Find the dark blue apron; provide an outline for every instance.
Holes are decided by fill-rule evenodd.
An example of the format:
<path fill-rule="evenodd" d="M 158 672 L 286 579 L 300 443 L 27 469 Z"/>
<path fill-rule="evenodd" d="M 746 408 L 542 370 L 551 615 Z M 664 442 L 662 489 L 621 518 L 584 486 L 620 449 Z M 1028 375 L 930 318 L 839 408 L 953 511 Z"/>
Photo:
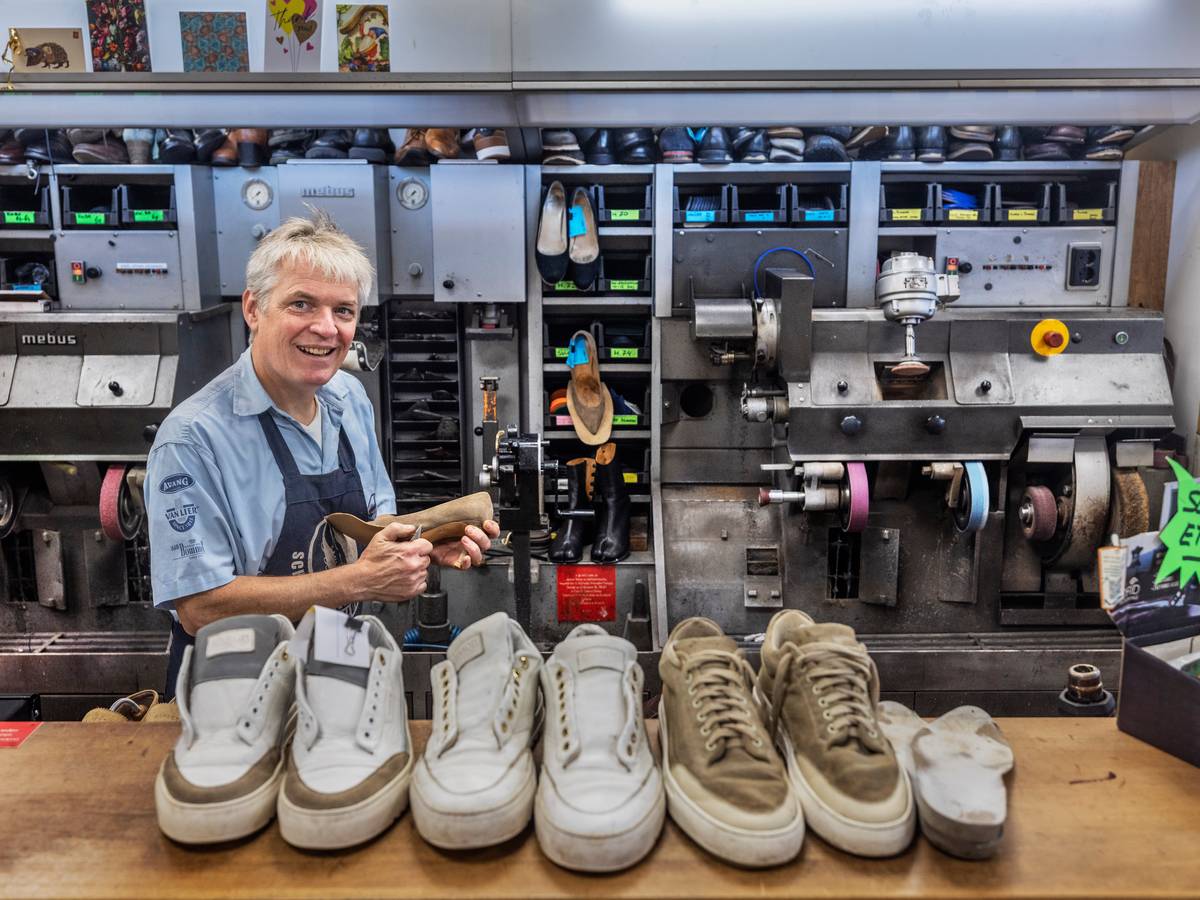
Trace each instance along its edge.
<path fill-rule="evenodd" d="M 368 508 L 361 479 L 356 469 L 356 459 L 344 429 L 339 429 L 338 468 L 324 474 L 302 475 L 270 412 L 265 410 L 257 417 L 284 481 L 286 510 L 275 547 L 258 574 L 270 576 L 286 576 L 327 570 L 348 562 L 343 547 L 323 520 L 327 514 L 345 512 L 369 521 L 375 514 Z M 195 641 L 173 617 L 165 691 L 166 697 L 174 697 L 175 684 L 185 648 Z M 356 614 L 358 604 L 353 604 L 345 610 Z"/>

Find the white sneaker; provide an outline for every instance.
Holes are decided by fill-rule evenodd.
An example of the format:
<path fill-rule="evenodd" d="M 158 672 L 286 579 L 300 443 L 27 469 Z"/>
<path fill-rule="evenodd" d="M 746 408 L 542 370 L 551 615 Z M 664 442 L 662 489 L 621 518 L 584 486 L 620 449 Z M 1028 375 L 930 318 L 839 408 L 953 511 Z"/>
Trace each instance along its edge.
<path fill-rule="evenodd" d="M 520 833 L 531 817 L 537 778 L 531 753 L 538 688 L 537 676 L 542 660 L 539 652 L 517 623 L 501 612 L 480 620 L 463 631 L 448 648 L 447 659 L 430 670 L 434 704 L 431 735 L 413 776 L 412 799 L 414 822 L 421 836 L 433 845 L 448 849 L 478 848 L 498 844 Z"/>
<path fill-rule="evenodd" d="M 296 663 L 296 701 L 300 715 L 277 805 L 281 835 L 293 846 L 310 849 L 338 849 L 368 841 L 389 827 L 407 808 L 408 790 L 414 762 L 403 679 L 400 647 L 379 620 L 371 615 L 352 618 L 334 610 L 314 606 L 301 622 L 294 643 Z"/>
<path fill-rule="evenodd" d="M 557 647 L 540 675 L 547 710 L 542 743 L 543 765 L 536 801 L 535 822 L 539 844 L 548 858 L 566 868 L 594 872 L 616 871 L 633 865 L 649 853 L 662 829 L 665 812 L 664 786 L 646 737 L 642 708 L 643 673 L 633 644 L 586 623 L 575 628 Z"/>
<path fill-rule="evenodd" d="M 293 658 L 287 646 L 295 631 L 285 616 L 244 615 L 222 619 L 200 628 L 194 645 L 186 648 L 175 690 L 182 733 L 155 776 L 155 800 L 159 827 L 168 837 L 183 843 L 207 843 L 238 839 L 259 830 L 272 819 L 283 772 L 284 746 L 289 735 L 288 720 L 293 698 Z"/>

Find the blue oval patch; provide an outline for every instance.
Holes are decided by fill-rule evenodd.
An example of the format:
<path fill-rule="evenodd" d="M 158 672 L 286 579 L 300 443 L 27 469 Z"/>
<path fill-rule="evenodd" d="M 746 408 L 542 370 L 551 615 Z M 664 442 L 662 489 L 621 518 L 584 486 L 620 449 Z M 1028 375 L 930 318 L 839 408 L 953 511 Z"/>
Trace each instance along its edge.
<path fill-rule="evenodd" d="M 183 473 L 176 473 L 165 478 L 161 481 L 158 487 L 159 491 L 166 494 L 176 493 L 194 485 L 195 481 L 189 474 Z"/>

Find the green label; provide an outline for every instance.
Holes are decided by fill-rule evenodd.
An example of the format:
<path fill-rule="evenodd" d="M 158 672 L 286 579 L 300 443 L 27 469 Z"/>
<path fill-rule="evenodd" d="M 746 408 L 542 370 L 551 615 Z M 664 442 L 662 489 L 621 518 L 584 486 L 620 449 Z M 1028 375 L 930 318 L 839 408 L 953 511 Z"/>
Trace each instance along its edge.
<path fill-rule="evenodd" d="M 617 425 L 638 425 L 638 416 L 633 414 L 623 414 L 621 415 L 614 415 L 612 418 L 612 424 Z"/>
<path fill-rule="evenodd" d="M 99 213 L 88 212 L 84 213 L 74 213 L 75 225 L 102 225 L 106 224 L 106 213 Z"/>
<path fill-rule="evenodd" d="M 157 210 L 133 210 L 133 220 L 136 222 L 163 222 L 165 218 L 164 214 L 164 210 L 159 209 Z"/>
<path fill-rule="evenodd" d="M 614 348 L 610 350 L 610 357 L 614 359 L 637 359 L 639 356 L 639 348 Z"/>
<path fill-rule="evenodd" d="M 609 283 L 610 290 L 617 291 L 637 291 L 639 288 L 639 281 L 635 279 L 633 280 L 610 280 Z"/>
<path fill-rule="evenodd" d="M 36 217 L 34 211 L 4 211 L 4 222 L 7 224 L 36 224 Z"/>
<path fill-rule="evenodd" d="M 569 347 L 555 347 L 555 358 L 567 358 L 569 351 Z"/>
<path fill-rule="evenodd" d="M 1181 592 L 1193 576 L 1200 580 L 1200 486 L 1189 472 L 1171 458 L 1167 459 L 1178 481 L 1177 510 L 1159 536 L 1167 550 L 1155 578 L 1156 586 L 1175 572 L 1179 572 L 1179 587 Z"/>
<path fill-rule="evenodd" d="M 554 291 L 577 291 L 578 289 L 575 283 L 569 280 L 558 281 L 554 286 Z"/>
<path fill-rule="evenodd" d="M 609 211 L 610 220 L 615 222 L 618 221 L 636 221 L 640 220 L 640 210 L 634 209 L 613 209 Z"/>

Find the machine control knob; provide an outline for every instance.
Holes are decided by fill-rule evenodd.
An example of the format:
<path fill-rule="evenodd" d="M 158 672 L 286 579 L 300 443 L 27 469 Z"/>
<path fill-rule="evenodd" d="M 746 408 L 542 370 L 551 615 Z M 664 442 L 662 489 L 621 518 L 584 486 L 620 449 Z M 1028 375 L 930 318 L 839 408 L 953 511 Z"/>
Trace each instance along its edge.
<path fill-rule="evenodd" d="M 973 267 L 970 261 L 959 261 L 958 268 L 958 273 L 963 275 L 968 274 L 972 271 Z"/>
<path fill-rule="evenodd" d="M 1061 333 L 1052 331 L 1045 334 L 1043 338 L 1044 343 L 1049 347 L 1055 349 L 1063 346 L 1065 339 Z"/>
<path fill-rule="evenodd" d="M 482 437 L 483 434 L 483 430 L 482 426 L 476 426 L 473 431 L 476 437 Z"/>
<path fill-rule="evenodd" d="M 409 275 L 415 278 L 420 277 L 423 273 L 423 268 L 421 264 L 416 262 L 414 262 L 409 265 L 407 270 Z"/>
<path fill-rule="evenodd" d="M 992 385 L 991 381 L 985 379 L 980 382 L 979 387 L 980 391 L 985 394 L 991 391 Z"/>
<path fill-rule="evenodd" d="M 839 380 L 836 385 L 836 388 L 839 393 L 843 394 L 847 393 L 848 389 L 848 383 L 844 380 Z"/>
<path fill-rule="evenodd" d="M 840 427 L 842 432 L 848 436 L 852 436 L 857 434 L 862 430 L 863 424 L 862 420 L 858 416 L 850 415 L 845 417 L 841 420 Z"/>
<path fill-rule="evenodd" d="M 118 381 L 114 380 L 109 382 L 107 386 L 109 390 L 114 396 L 119 397 L 124 394 L 124 390 Z"/>
<path fill-rule="evenodd" d="M 251 235 L 256 241 L 261 240 L 267 235 L 268 229 L 262 224 L 254 224 L 251 229 Z"/>
<path fill-rule="evenodd" d="M 447 278 L 442 281 L 442 287 L 447 290 L 453 290 L 455 286 L 455 281 L 451 278 Z"/>
<path fill-rule="evenodd" d="M 102 271 L 100 268 L 93 266 L 88 266 L 86 269 L 86 276 L 90 279 L 99 279 L 102 275 Z"/>
<path fill-rule="evenodd" d="M 158 429 L 158 425 L 153 423 L 144 427 L 142 434 L 145 441 L 152 444 L 155 439 Z"/>
<path fill-rule="evenodd" d="M 925 421 L 924 426 L 927 432 L 935 435 L 943 433 L 946 427 L 946 422 L 945 418 L 939 415 L 931 415 Z"/>

